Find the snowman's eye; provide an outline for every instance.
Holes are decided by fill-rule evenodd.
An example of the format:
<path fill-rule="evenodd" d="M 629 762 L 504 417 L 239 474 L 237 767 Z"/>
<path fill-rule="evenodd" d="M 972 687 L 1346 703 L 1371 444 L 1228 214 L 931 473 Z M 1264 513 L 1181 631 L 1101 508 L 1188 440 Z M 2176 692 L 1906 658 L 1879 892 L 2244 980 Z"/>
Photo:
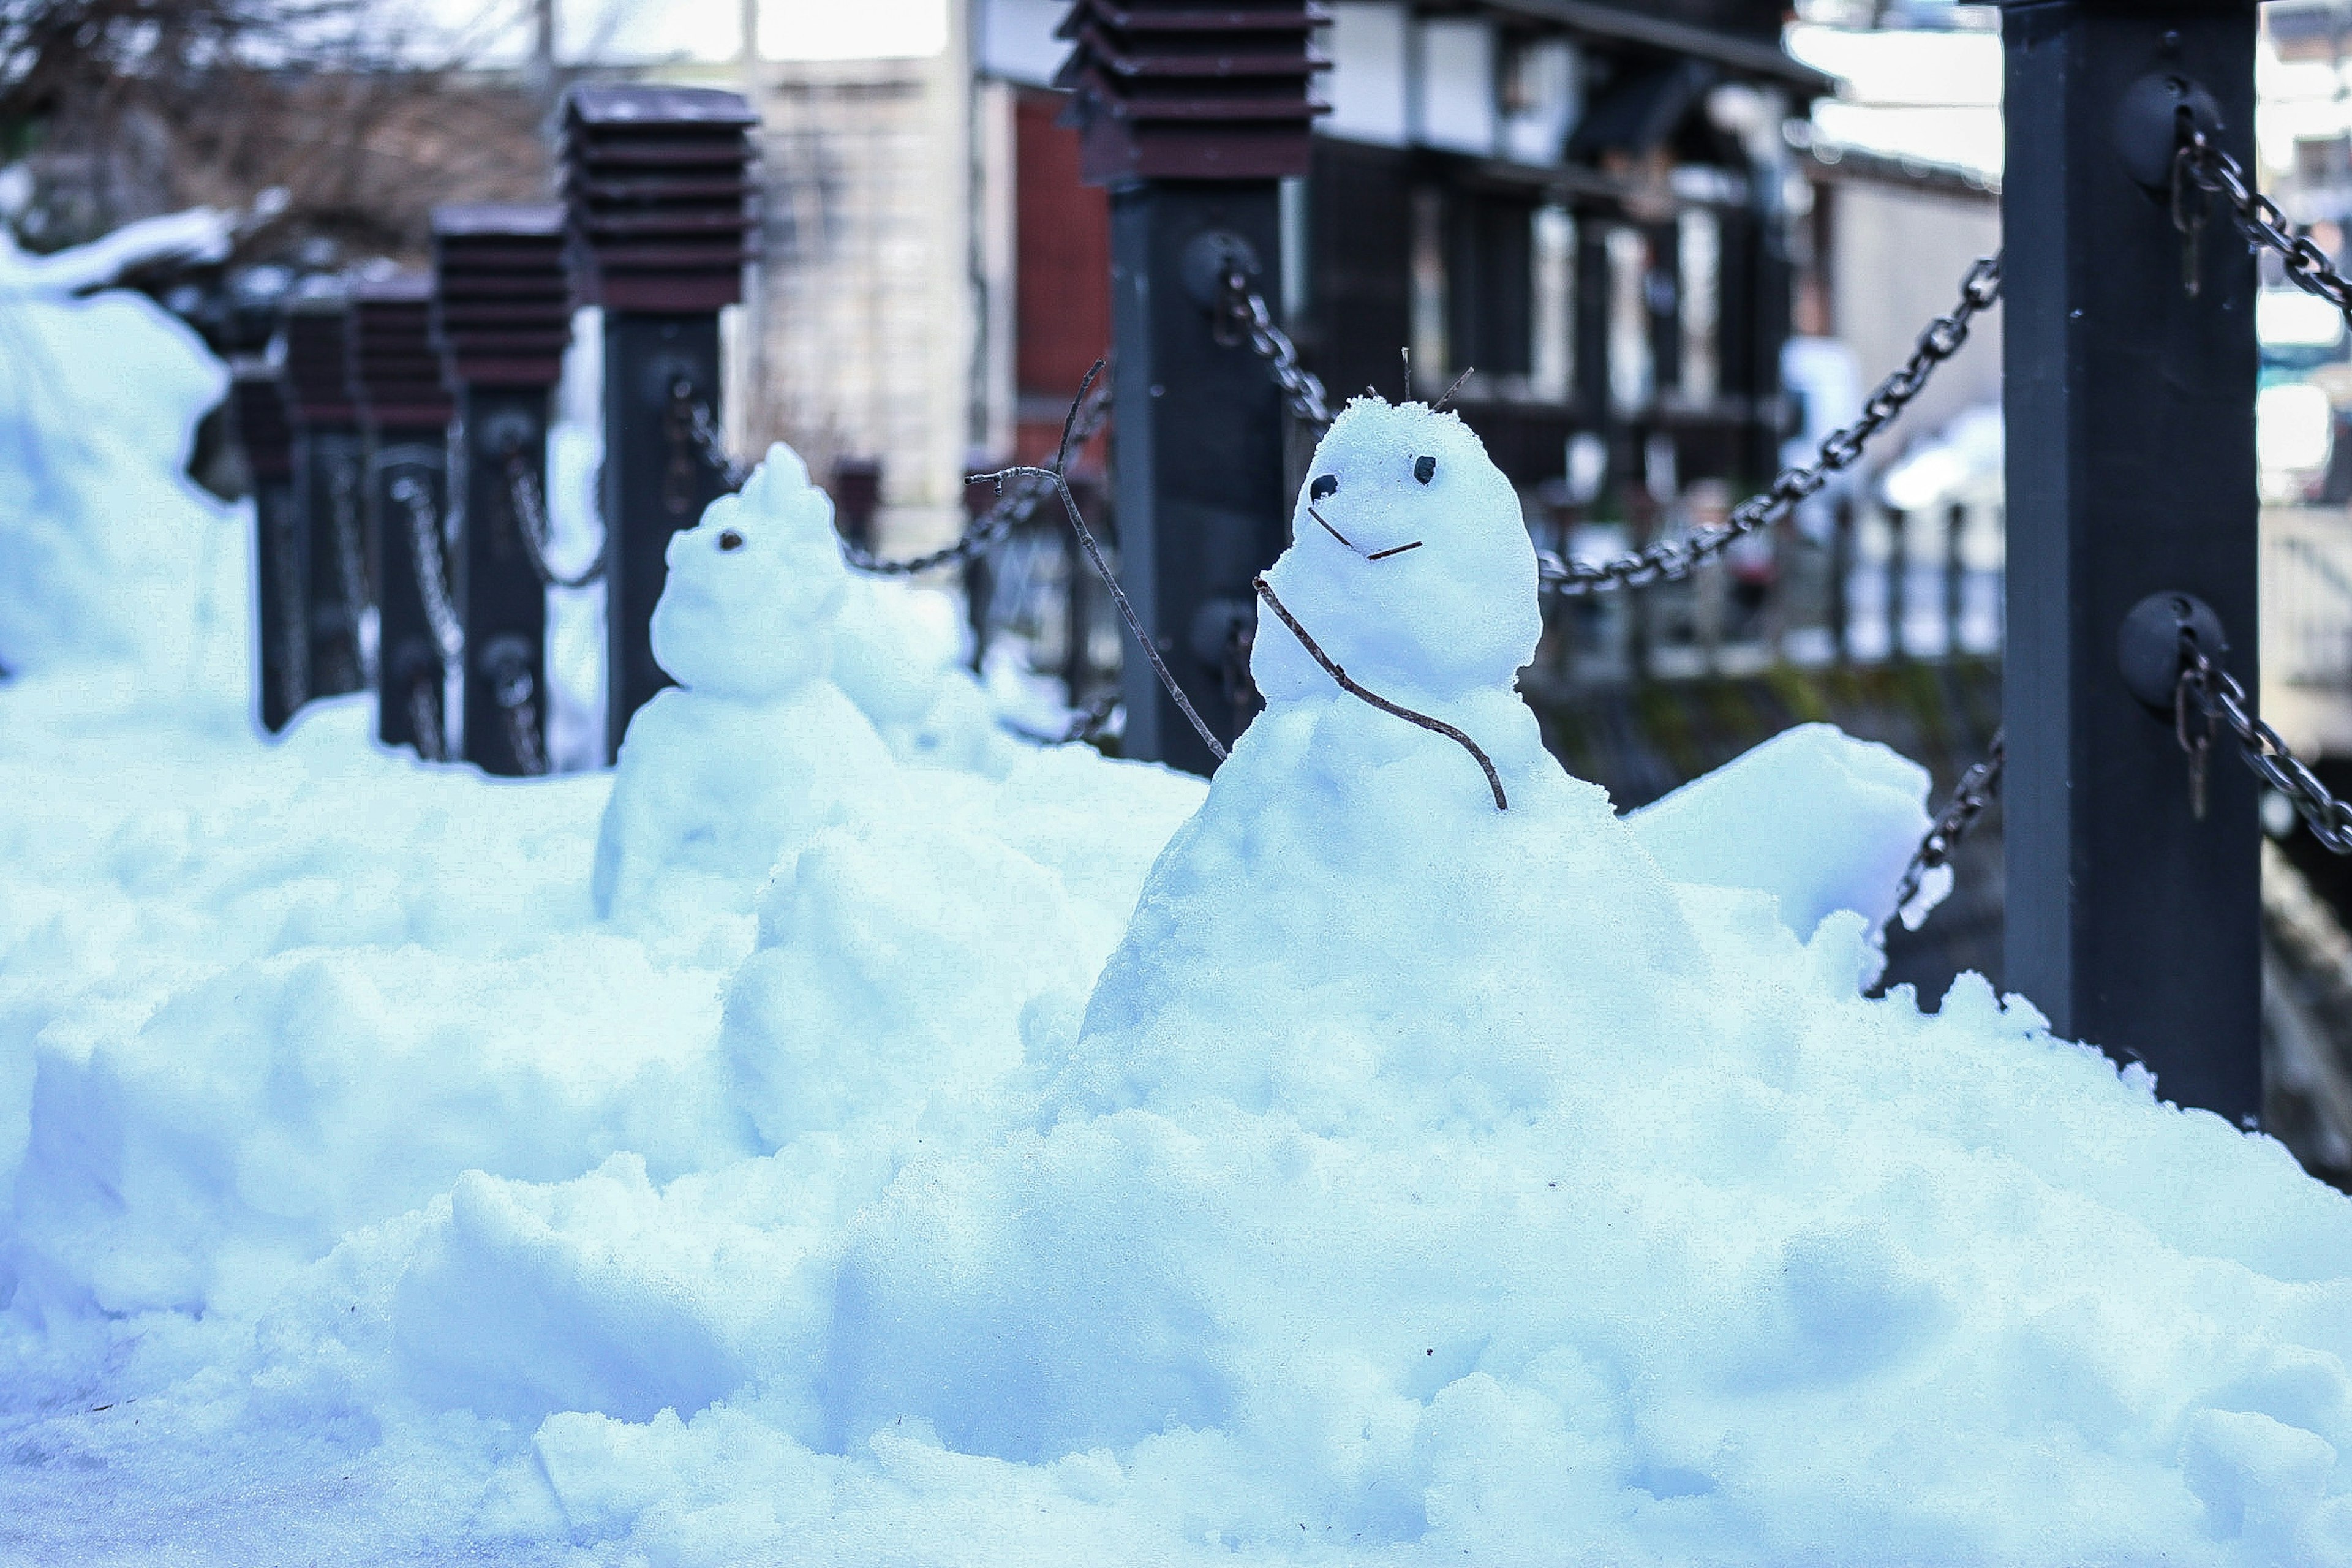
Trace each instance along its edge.
<path fill-rule="evenodd" d="M 1320 501 L 1336 493 L 1339 488 L 1339 482 L 1335 475 L 1326 474 L 1318 477 L 1311 482 L 1309 493 L 1310 501 Z"/>
<path fill-rule="evenodd" d="M 1433 480 L 1436 459 L 1432 456 L 1422 456 L 1417 458 L 1413 466 L 1413 473 L 1415 479 L 1425 486 Z"/>
<path fill-rule="evenodd" d="M 723 552 L 730 552 L 740 549 L 745 542 L 743 537 L 732 529 L 721 532 L 718 542 L 719 549 Z"/>

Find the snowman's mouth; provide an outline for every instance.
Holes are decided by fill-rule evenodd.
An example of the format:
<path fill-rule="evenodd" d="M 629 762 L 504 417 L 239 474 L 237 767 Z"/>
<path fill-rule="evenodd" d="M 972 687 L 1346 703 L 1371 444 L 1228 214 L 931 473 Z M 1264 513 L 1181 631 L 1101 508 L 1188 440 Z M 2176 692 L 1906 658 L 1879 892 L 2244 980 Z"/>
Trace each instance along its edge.
<path fill-rule="evenodd" d="M 1307 508 L 1308 514 L 1336 540 L 1349 549 L 1361 555 L 1369 562 L 1378 562 L 1421 547 L 1423 542 L 1419 540 L 1376 552 L 1367 552 L 1355 544 L 1331 524 L 1311 503 Z"/>

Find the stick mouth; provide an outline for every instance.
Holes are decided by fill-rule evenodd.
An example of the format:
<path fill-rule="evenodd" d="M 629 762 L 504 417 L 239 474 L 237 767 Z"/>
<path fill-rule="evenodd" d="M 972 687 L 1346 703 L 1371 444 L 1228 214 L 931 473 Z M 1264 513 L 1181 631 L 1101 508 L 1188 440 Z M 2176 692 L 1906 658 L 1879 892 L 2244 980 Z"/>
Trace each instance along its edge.
<path fill-rule="evenodd" d="M 1376 562 L 1390 558 L 1421 547 L 1424 542 L 1419 540 L 1375 552 L 1367 552 L 1343 534 L 1310 503 L 1307 508 L 1308 515 L 1337 541 L 1349 550 L 1360 555 L 1369 562 Z"/>

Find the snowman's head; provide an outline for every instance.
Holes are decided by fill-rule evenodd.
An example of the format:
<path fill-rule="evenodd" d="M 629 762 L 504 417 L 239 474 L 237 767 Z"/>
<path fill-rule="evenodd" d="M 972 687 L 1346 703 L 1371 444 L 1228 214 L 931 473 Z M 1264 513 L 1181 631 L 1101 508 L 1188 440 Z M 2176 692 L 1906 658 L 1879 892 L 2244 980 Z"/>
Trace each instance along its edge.
<path fill-rule="evenodd" d="M 740 491 L 712 501 L 697 526 L 673 535 L 665 552 L 668 576 L 650 624 L 655 655 L 664 670 L 690 691 L 757 701 L 778 699 L 828 671 L 835 619 L 848 580 L 834 529 L 832 500 L 811 483 L 806 467 L 790 447 L 777 443 Z"/>
<path fill-rule="evenodd" d="M 1484 688 L 1507 688 L 1533 656 L 1540 633 L 1536 560 L 1517 493 L 1457 415 L 1365 395 L 1349 403 L 1317 448 L 1294 515 L 1292 543 L 1268 577 L 1286 605 L 1330 656 L 1357 679 L 1443 699 Z M 1328 689 L 1330 681 L 1268 617 L 1255 641 L 1252 672 L 1269 700 Z"/>

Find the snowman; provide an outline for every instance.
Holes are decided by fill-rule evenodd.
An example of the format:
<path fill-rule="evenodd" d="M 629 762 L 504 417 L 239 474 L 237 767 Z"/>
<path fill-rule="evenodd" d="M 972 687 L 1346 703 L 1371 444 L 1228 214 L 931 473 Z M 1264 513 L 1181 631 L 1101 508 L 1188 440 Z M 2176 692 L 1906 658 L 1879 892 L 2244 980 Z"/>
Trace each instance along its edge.
<path fill-rule="evenodd" d="M 650 625 L 656 660 L 676 680 L 634 716 L 621 749 L 613 791 L 601 827 L 592 887 L 597 912 L 607 917 L 679 891 L 745 911 L 779 858 L 796 852 L 824 826 L 882 803 L 895 786 L 891 756 L 872 725 L 829 677 L 835 619 L 849 585 L 831 523 L 831 502 L 791 448 L 776 444 L 740 492 L 714 500 L 697 526 L 672 536 L 667 550 L 667 580 Z"/>
<path fill-rule="evenodd" d="M 1251 669 L 1267 705 L 1216 776 L 1204 808 L 1171 843 L 1089 1006 L 1087 1035 L 1124 1044 L 1073 1064 L 1089 1096 L 1117 1101 L 1138 1091 L 1156 1038 L 1192 1037 L 1193 1010 L 1213 1010 L 1236 961 L 1265 981 L 1343 995 L 1361 985 L 1477 1007 L 1454 979 L 1465 965 L 1544 975 L 1564 996 L 1608 1008 L 1627 970 L 1688 973 L 1693 943 L 1675 888 L 1686 882 L 1734 882 L 1774 892 L 1800 940 L 1882 868 L 1888 889 L 1925 821 L 1921 769 L 1822 727 L 1760 752 L 1632 820 L 1616 817 L 1604 791 L 1564 773 L 1515 685 L 1541 636 L 1537 561 L 1515 490 L 1457 415 L 1367 396 L 1349 403 L 1318 447 L 1294 514 L 1292 545 L 1265 576 Z M 1857 849 L 1826 841 L 1775 860 L 1765 809 L 1784 810 L 1794 793 L 1818 819 L 1854 816 Z M 1225 1033 L 1234 1086 L 1258 1079 L 1287 1047 L 1241 1025 Z M 1230 933 L 1254 925 L 1263 939 L 1234 947 Z"/>

